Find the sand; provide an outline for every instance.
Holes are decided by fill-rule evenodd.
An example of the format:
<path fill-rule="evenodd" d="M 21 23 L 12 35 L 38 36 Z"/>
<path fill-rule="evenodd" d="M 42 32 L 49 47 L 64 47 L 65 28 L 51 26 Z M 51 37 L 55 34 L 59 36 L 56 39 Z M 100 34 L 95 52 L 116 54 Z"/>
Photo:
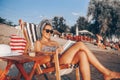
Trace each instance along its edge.
<path fill-rule="evenodd" d="M 17 33 L 19 31 L 14 27 L 12 27 L 4 24 L 0 24 L 0 44 L 9 44 L 10 40 L 10 36 Z"/>

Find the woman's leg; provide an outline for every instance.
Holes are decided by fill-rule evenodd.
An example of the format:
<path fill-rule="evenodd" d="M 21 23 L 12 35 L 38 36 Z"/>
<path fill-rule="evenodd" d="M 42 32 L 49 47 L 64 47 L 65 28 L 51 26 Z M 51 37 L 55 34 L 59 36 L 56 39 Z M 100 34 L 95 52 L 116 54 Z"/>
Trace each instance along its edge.
<path fill-rule="evenodd" d="M 90 67 L 86 54 L 85 55 L 84 51 L 79 51 L 79 53 L 78 51 L 72 61 L 72 64 L 77 64 L 78 63 L 79 64 L 79 68 L 82 75 L 83 80 L 90 80 L 91 79 L 90 74 Z"/>
<path fill-rule="evenodd" d="M 94 55 L 82 42 L 81 42 L 76 43 L 80 46 L 80 50 L 84 50 L 85 51 L 88 58 L 88 61 L 101 72 L 104 76 L 105 80 L 109 80 L 113 78 L 120 78 L 120 73 L 111 71 L 103 66 L 97 59 Z"/>
<path fill-rule="evenodd" d="M 89 62 L 93 65 L 100 71 L 103 73 L 106 73 L 107 75 L 108 70 L 99 63 L 99 62 L 89 49 L 81 42 L 78 42 L 76 43 L 63 54 L 60 59 L 60 63 L 62 64 L 63 63 L 64 64 L 73 62 L 72 61 L 72 60 L 77 52 L 81 50 L 83 50 L 87 56 Z M 109 73 L 108 72 L 108 74 L 109 74 Z"/>
<path fill-rule="evenodd" d="M 60 61 L 61 64 L 71 63 L 73 58 L 74 58 L 75 55 L 78 51 L 83 50 L 85 53 L 87 57 L 89 62 L 94 66 L 102 73 L 103 73 L 105 77 L 111 77 L 109 76 L 120 78 L 120 77 L 119 73 L 114 73 L 114 76 L 113 73 L 111 71 L 106 68 L 101 64 L 90 50 L 81 42 L 78 42 L 75 44 L 70 48 L 61 56 Z"/>

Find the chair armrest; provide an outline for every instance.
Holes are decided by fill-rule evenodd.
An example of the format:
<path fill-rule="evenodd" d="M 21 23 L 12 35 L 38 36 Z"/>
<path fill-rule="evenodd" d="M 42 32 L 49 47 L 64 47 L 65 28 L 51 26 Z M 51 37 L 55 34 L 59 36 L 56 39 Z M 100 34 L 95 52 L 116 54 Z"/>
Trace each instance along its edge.
<path fill-rule="evenodd" d="M 59 60 L 58 56 L 59 52 L 57 49 L 56 52 L 54 55 L 55 68 L 56 72 L 56 80 L 61 80 L 60 73 L 60 72 Z"/>
<path fill-rule="evenodd" d="M 44 52 L 46 53 L 42 52 L 36 52 L 36 54 L 52 54 L 54 57 L 55 68 L 56 74 L 56 80 L 61 80 L 60 73 L 59 58 L 58 57 L 59 52 L 58 48 L 55 52 Z"/>
<path fill-rule="evenodd" d="M 36 54 L 44 54 L 53 55 L 57 53 L 55 52 L 36 52 Z"/>

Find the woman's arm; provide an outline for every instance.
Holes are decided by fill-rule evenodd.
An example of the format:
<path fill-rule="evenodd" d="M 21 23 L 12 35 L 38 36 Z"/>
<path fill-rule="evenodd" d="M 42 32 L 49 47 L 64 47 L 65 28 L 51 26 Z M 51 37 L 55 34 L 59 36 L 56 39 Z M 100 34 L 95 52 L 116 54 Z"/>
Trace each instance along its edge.
<path fill-rule="evenodd" d="M 55 41 L 52 42 L 56 42 L 55 43 L 57 47 L 56 51 L 59 53 L 63 52 L 63 47 L 59 45 L 59 43 Z"/>
<path fill-rule="evenodd" d="M 36 41 L 34 47 L 34 51 L 36 52 L 40 52 L 41 51 L 42 45 L 40 42 L 41 41 Z"/>

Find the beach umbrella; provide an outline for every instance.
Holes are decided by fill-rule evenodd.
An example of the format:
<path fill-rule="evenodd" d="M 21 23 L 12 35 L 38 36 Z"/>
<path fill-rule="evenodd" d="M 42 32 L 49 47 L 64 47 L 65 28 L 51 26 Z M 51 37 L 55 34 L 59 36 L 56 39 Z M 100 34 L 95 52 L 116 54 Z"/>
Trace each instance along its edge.
<path fill-rule="evenodd" d="M 61 35 L 61 33 L 57 30 L 53 30 L 53 34 Z"/>
<path fill-rule="evenodd" d="M 95 35 L 93 33 L 87 30 L 82 30 L 78 32 L 82 34 L 86 34 Z"/>

